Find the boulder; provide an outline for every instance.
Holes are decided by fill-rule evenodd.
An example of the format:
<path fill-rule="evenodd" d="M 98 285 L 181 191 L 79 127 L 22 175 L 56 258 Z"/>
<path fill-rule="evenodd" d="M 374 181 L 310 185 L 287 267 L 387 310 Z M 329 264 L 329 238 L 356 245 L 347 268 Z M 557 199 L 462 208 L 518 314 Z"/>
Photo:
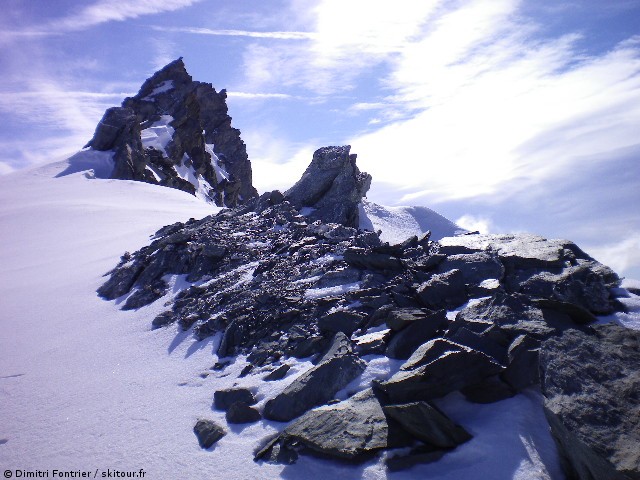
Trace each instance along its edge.
<path fill-rule="evenodd" d="M 300 208 L 306 207 L 312 209 L 308 216 L 310 221 L 320 220 L 324 223 L 339 223 L 349 227 L 359 228 L 359 210 L 358 205 L 370 187 L 371 176 L 360 172 L 356 165 L 356 154 L 350 155 L 350 146 L 331 146 L 321 148 L 315 151 L 311 162 L 301 178 L 295 185 L 285 192 L 285 198 L 294 205 Z"/>
<path fill-rule="evenodd" d="M 339 310 L 328 314 L 318 320 L 318 326 L 322 332 L 326 332 L 330 334 L 341 332 L 349 336 L 355 331 L 363 325 L 365 319 L 363 315 L 354 311 L 344 310 Z"/>
<path fill-rule="evenodd" d="M 431 446 L 442 448 L 452 448 L 473 438 L 464 428 L 456 424 L 452 421 L 442 412 L 427 402 L 421 401 L 397 405 L 388 405 L 384 407 L 384 412 L 399 422 L 403 429 L 416 438 Z"/>
<path fill-rule="evenodd" d="M 441 274 L 435 274 L 417 289 L 417 296 L 421 303 L 428 308 L 434 309 L 447 308 L 455 308 L 466 302 L 468 298 L 462 272 L 458 268 Z"/>
<path fill-rule="evenodd" d="M 219 390 L 214 393 L 214 406 L 216 409 L 226 411 L 235 403 L 242 402 L 248 405 L 252 405 L 258 402 L 250 390 L 243 388 L 233 388 L 231 389 Z"/>
<path fill-rule="evenodd" d="M 205 419 L 199 419 L 194 427 L 194 432 L 198 440 L 200 447 L 204 449 L 207 449 L 213 446 L 219 440 L 226 435 L 226 430 L 211 420 Z"/>
<path fill-rule="evenodd" d="M 556 310 L 543 310 L 534 306 L 526 295 L 519 294 L 507 294 L 503 292 L 499 292 L 492 297 L 480 300 L 458 312 L 454 321 L 449 328 L 449 336 L 454 336 L 456 331 L 461 327 L 481 335 L 490 335 L 499 343 L 506 347 L 517 337 L 524 334 L 539 340 L 543 340 L 568 328 L 573 328 L 577 326 L 569 316 Z"/>
<path fill-rule="evenodd" d="M 285 377 L 290 369 L 290 365 L 286 364 L 279 365 L 279 367 L 272 371 L 263 378 L 263 380 L 268 381 L 272 381 L 279 380 Z"/>
<path fill-rule="evenodd" d="M 314 409 L 308 412 L 290 424 L 277 436 L 256 452 L 255 460 L 263 458 L 274 460 L 273 449 L 277 446 L 279 451 L 291 449 L 295 445 L 304 447 L 316 453 L 347 460 L 358 461 L 366 459 L 368 455 L 381 449 L 398 447 L 406 445 L 411 441 L 397 426 L 389 422 L 377 397 L 371 389 L 367 389 L 342 402 Z"/>
<path fill-rule="evenodd" d="M 446 237 L 440 240 L 440 252 L 448 255 L 471 254 L 482 252 L 491 252 L 497 254 L 502 262 L 507 266 L 513 268 L 527 268 L 534 267 L 539 268 L 562 267 L 564 259 L 564 250 L 567 240 L 548 240 L 540 236 L 528 234 L 479 234 L 477 235 L 465 235 L 454 237 Z"/>
<path fill-rule="evenodd" d="M 251 407 L 246 403 L 241 400 L 230 405 L 226 412 L 225 417 L 228 423 L 233 424 L 255 423 L 261 419 L 261 416 L 257 409 Z"/>
<path fill-rule="evenodd" d="M 394 271 L 399 271 L 404 268 L 400 259 L 388 253 L 378 253 L 362 248 L 349 248 L 344 253 L 344 260 L 349 264 L 358 268 L 371 270 Z"/>
<path fill-rule="evenodd" d="M 321 405 L 332 399 L 337 392 L 344 387 L 364 371 L 366 364 L 353 353 L 350 342 L 343 333 L 337 333 L 329 350 L 322 358 L 318 364 L 294 380 L 278 395 L 266 403 L 264 411 L 264 417 L 270 420 L 283 421 L 289 421 L 301 415 L 308 410 L 316 406 Z"/>
<path fill-rule="evenodd" d="M 419 346 L 434 338 L 440 332 L 445 328 L 448 323 L 445 310 L 434 311 L 420 319 L 414 321 L 401 330 L 395 333 L 391 338 L 385 353 L 389 358 L 400 359 L 408 359 L 415 351 Z"/>
<path fill-rule="evenodd" d="M 539 350 L 540 342 L 527 335 L 520 335 L 513 341 L 508 350 L 508 364 L 506 370 L 502 373 L 501 378 L 515 390 L 520 391 L 529 386 L 539 383 L 539 374 L 538 370 L 539 360 Z"/>
<path fill-rule="evenodd" d="M 540 350 L 541 389 L 545 398 L 544 410 L 550 425 L 552 434 L 560 452 L 563 466 L 568 478 L 593 479 L 640 479 L 640 396 L 640 332 L 617 325 L 594 325 L 590 333 L 567 329 L 560 337 L 550 338 L 543 343 Z"/>
<path fill-rule="evenodd" d="M 455 343 L 443 338 L 439 338 L 430 341 L 419 347 L 409 359 L 402 365 L 400 370 L 389 379 L 379 383 L 380 388 L 389 396 L 391 402 L 398 403 L 433 399 L 478 383 L 488 377 L 501 373 L 504 368 L 492 358 L 483 353 Z"/>
<path fill-rule="evenodd" d="M 475 322 L 470 326 L 474 327 L 481 326 L 481 332 L 477 333 L 463 326 L 458 325 L 454 328 L 450 328 L 444 336 L 456 343 L 463 345 L 484 353 L 492 357 L 502 364 L 507 364 L 507 346 L 503 345 L 504 339 L 504 334 L 500 333 L 498 328 L 479 322 Z"/>
<path fill-rule="evenodd" d="M 476 252 L 474 253 L 451 255 L 438 265 L 438 272 L 443 273 L 455 269 L 460 270 L 464 283 L 478 285 L 488 279 L 495 279 L 499 280 L 503 278 L 505 271 L 504 267 L 495 254 L 484 252 Z"/>
<path fill-rule="evenodd" d="M 411 308 L 392 308 L 390 305 L 390 308 L 384 309 L 380 309 L 376 314 L 377 316 L 384 315 L 384 320 L 388 328 L 392 329 L 394 331 L 399 331 L 408 326 L 418 321 L 427 318 L 429 313 L 432 313 L 428 310 Z"/>

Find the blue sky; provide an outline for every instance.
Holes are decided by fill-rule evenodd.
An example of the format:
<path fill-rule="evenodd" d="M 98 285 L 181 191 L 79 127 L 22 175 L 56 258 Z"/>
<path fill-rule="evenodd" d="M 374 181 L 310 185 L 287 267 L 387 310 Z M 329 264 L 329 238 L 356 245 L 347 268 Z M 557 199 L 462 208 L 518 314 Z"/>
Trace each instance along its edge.
<path fill-rule="evenodd" d="M 145 77 L 181 55 L 194 78 L 228 90 L 230 112 L 247 145 L 258 190 L 287 189 L 301 174 L 317 147 L 334 144 L 351 144 L 361 168 L 374 176 L 369 199 L 388 205 L 426 205 L 468 227 L 494 232 L 524 231 L 572 239 L 595 256 L 625 274 L 640 278 L 640 4 L 637 0 L 521 0 L 317 0 L 235 1 L 203 0 L 3 0 L 0 21 L 0 111 L 2 115 L 0 169 L 1 173 L 56 160 L 83 147 L 106 108 L 137 92 Z"/>

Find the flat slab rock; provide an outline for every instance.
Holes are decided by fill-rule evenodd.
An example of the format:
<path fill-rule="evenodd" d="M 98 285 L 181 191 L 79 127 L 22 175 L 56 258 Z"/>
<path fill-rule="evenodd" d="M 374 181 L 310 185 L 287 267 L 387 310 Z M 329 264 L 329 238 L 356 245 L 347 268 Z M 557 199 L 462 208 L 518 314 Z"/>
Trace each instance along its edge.
<path fill-rule="evenodd" d="M 541 386 L 545 398 L 544 409 L 563 461 L 563 466 L 568 478 L 591 479 L 640 479 L 640 332 L 612 324 L 594 326 L 591 334 L 575 330 L 568 330 L 560 337 L 549 339 L 543 343 L 540 352 Z"/>
<path fill-rule="evenodd" d="M 520 266 L 526 265 L 536 267 L 562 266 L 563 252 L 567 245 L 574 245 L 567 240 L 549 239 L 536 235 L 528 234 L 485 234 L 481 235 L 466 235 L 454 237 L 445 237 L 439 241 L 442 252 L 453 255 L 460 254 L 465 254 L 483 251 L 491 251 L 496 252 L 501 260 L 510 260 L 517 261 Z"/>
<path fill-rule="evenodd" d="M 332 344 L 328 351 L 317 365 L 294 380 L 278 395 L 266 403 L 264 411 L 264 417 L 271 420 L 282 421 L 289 421 L 301 415 L 309 409 L 323 404 L 332 399 L 336 393 L 363 372 L 366 367 L 365 362 L 352 352 L 350 340 L 342 333 L 337 333 Z"/>
<path fill-rule="evenodd" d="M 406 443 L 406 435 L 397 434 L 390 430 L 383 408 L 371 388 L 367 389 L 342 402 L 332 405 L 320 407 L 308 412 L 286 427 L 284 431 L 256 452 L 255 460 L 263 459 L 277 462 L 274 453 L 282 455 L 281 450 L 290 448 L 296 445 L 305 447 L 317 453 L 349 460 L 355 460 L 373 452 L 386 448 L 401 446 Z"/>

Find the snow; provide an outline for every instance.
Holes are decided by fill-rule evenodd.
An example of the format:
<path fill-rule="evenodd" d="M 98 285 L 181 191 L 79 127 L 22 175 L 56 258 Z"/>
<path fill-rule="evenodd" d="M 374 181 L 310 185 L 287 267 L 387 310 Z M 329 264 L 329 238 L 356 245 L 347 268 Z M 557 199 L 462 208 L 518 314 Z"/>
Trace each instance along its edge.
<path fill-rule="evenodd" d="M 61 177 L 80 172 L 88 178 L 109 178 L 114 168 L 113 151 L 99 151 L 91 149 L 85 149 L 78 152 L 69 158 L 53 164 L 57 168 L 61 169 L 56 176 Z"/>
<path fill-rule="evenodd" d="M 413 235 L 421 236 L 430 229 L 432 240 L 439 240 L 445 237 L 459 235 L 467 231 L 441 215 L 426 207 L 409 207 L 405 206 L 389 207 L 381 206 L 363 199 L 360 205 L 360 228 L 375 231 L 382 230 L 381 239 L 392 244 L 400 243 Z"/>
<path fill-rule="evenodd" d="M 213 144 L 205 144 L 205 150 L 210 154 L 211 158 L 212 165 L 216 174 L 216 178 L 218 183 L 224 180 L 228 180 L 230 177 L 229 173 L 221 166 L 221 161 L 215 153 Z"/>
<path fill-rule="evenodd" d="M 306 298 L 314 299 L 326 297 L 340 295 L 352 291 L 356 290 L 360 288 L 360 282 L 354 282 L 347 284 L 321 288 L 311 288 L 306 290 L 304 294 Z"/>
<path fill-rule="evenodd" d="M 144 148 L 153 148 L 163 153 L 164 157 L 168 157 L 167 153 L 165 149 L 169 142 L 172 140 L 175 130 L 170 124 L 173 120 L 172 115 L 162 115 L 160 119 L 152 124 L 151 126 L 141 131 L 141 139 Z"/>
<path fill-rule="evenodd" d="M 284 359 L 292 368 L 282 381 L 261 382 L 266 370 L 238 379 L 246 360 L 240 356 L 223 371 L 212 371 L 220 335 L 200 341 L 175 326 L 151 331 L 151 319 L 165 308 L 163 299 L 136 311 L 121 312 L 114 303 L 98 298 L 95 291 L 125 251 L 133 251 L 147 244 L 151 235 L 162 226 L 215 213 L 218 209 L 182 191 L 139 182 L 95 178 L 108 167 L 109 153 L 86 151 L 66 161 L 28 172 L 16 172 L 0 178 L 0 263 L 2 270 L 0 277 L 0 465 L 13 469 L 146 470 L 146 478 L 319 479 L 507 479 L 528 480 L 561 477 L 557 455 L 542 412 L 540 394 L 533 390 L 496 404 L 485 405 L 471 404 L 456 393 L 438 401 L 439 407 L 474 434 L 474 438 L 431 465 L 421 465 L 404 472 L 388 473 L 382 463 L 383 453 L 358 466 L 304 456 L 292 467 L 252 462 L 253 451 L 265 437 L 285 427 L 281 422 L 265 422 L 227 427 L 229 432 L 213 449 L 201 450 L 191 429 L 198 418 L 210 418 L 223 424 L 224 413 L 211 410 L 214 390 L 244 385 L 256 392 L 260 406 L 313 365 L 309 360 Z M 383 377 L 397 369 L 396 361 L 370 356 L 368 370 L 347 389 L 363 389 L 371 379 Z M 640 319 L 640 303 L 637 295 L 621 299 L 633 307 L 629 317 Z M 181 276 L 171 276 L 171 295 L 190 284 Z M 247 278 L 253 266 L 245 266 Z"/>
<path fill-rule="evenodd" d="M 195 189 L 195 196 L 202 201 L 214 203 L 213 201 L 209 196 L 209 191 L 211 190 L 211 186 L 201 175 L 196 173 L 192 165 L 189 156 L 185 153 L 180 163 L 174 167 L 179 177 L 187 181 L 193 185 Z"/>
<path fill-rule="evenodd" d="M 147 96 L 141 99 L 143 100 L 152 102 L 155 101 L 155 96 L 159 94 L 170 90 L 174 88 L 173 80 L 166 80 L 161 83 Z"/>

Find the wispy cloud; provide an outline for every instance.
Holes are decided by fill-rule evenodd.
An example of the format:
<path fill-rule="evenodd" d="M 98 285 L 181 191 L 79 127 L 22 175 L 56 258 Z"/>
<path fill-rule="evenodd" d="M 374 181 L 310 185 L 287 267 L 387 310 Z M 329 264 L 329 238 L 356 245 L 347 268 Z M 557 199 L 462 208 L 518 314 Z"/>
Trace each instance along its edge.
<path fill-rule="evenodd" d="M 80 30 L 111 21 L 120 21 L 177 10 L 188 7 L 202 0 L 138 0 L 134 1 L 128 0 L 98 0 L 89 5 L 85 6 L 63 18 L 53 21 L 50 25 L 51 30 Z"/>
<path fill-rule="evenodd" d="M 150 27 L 156 31 L 176 33 L 184 33 L 200 35 L 217 36 L 233 36 L 253 38 L 288 40 L 307 40 L 316 38 L 318 36 L 313 32 L 281 31 L 255 31 L 224 29 L 213 29 L 193 27 L 167 27 L 154 25 Z"/>
<path fill-rule="evenodd" d="M 267 99 L 291 99 L 295 97 L 289 94 L 281 93 L 263 93 L 228 91 L 227 93 L 228 97 L 242 99 L 260 99 L 258 100 Z"/>

